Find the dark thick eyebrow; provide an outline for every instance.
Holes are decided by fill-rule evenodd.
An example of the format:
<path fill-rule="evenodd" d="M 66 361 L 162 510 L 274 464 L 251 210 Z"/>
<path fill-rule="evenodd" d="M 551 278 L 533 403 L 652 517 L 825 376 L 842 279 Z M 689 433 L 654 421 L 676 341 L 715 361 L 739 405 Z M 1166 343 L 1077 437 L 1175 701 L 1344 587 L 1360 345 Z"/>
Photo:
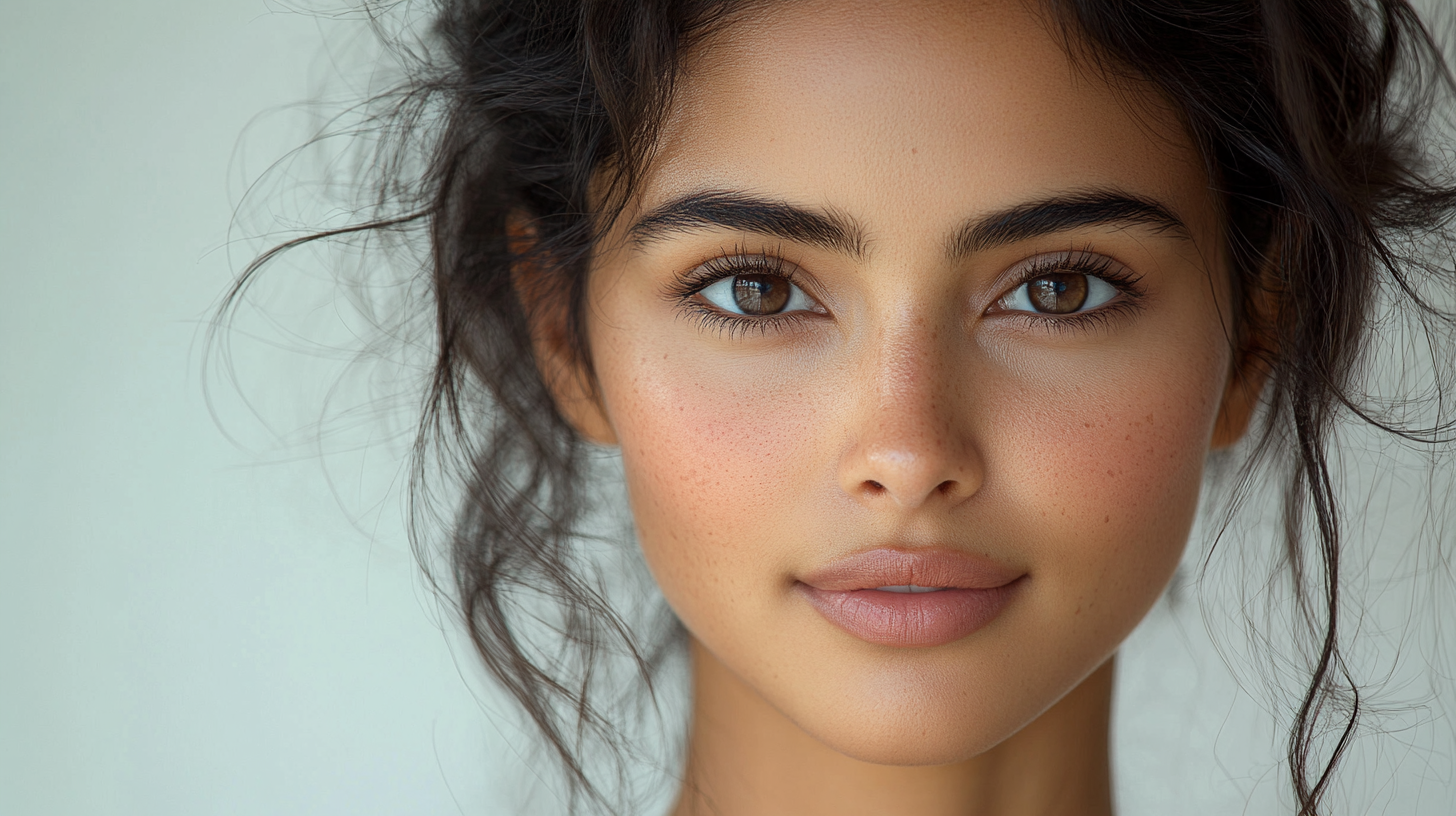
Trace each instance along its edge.
<path fill-rule="evenodd" d="M 1113 191 L 1092 191 L 1070 195 L 1061 195 L 1020 205 L 973 220 L 956 232 L 949 247 L 951 257 L 958 259 L 988 248 L 1073 229 L 1094 226 L 1148 226 L 1159 232 L 1170 231 L 1191 239 L 1191 234 L 1184 223 L 1166 208 L 1153 201 Z"/>
<path fill-rule="evenodd" d="M 773 200 L 727 191 L 706 191 L 688 195 L 657 207 L 633 225 L 629 233 L 637 243 L 649 243 L 676 232 L 686 232 L 706 228 L 723 228 L 773 236 L 790 241 L 811 244 L 857 256 L 864 255 L 864 232 L 851 218 L 833 211 L 816 211 Z"/>

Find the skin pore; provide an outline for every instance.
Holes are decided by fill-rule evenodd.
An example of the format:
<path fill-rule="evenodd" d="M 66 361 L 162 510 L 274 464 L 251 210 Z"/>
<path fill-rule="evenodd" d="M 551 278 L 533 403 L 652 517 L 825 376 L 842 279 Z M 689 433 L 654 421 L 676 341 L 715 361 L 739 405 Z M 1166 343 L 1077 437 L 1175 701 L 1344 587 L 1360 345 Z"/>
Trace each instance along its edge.
<path fill-rule="evenodd" d="M 1251 406 L 1232 385 L 1228 286 L 1217 201 L 1178 116 L 1147 87 L 1117 87 L 1073 62 L 1035 8 L 1011 2 L 816 1 L 776 5 L 730 25 L 688 60 L 641 191 L 601 246 L 588 286 L 587 332 L 597 387 L 586 390 L 548 328 L 537 327 L 538 350 L 564 413 L 588 439 L 620 446 L 640 544 L 660 587 L 691 635 L 695 700 L 685 784 L 675 814 L 915 814 L 919 816 L 1111 813 L 1107 746 L 1114 652 L 1163 591 L 1185 547 L 1208 451 L 1241 434 Z M 871 642 L 835 624 L 806 599 L 805 580 L 840 559 L 875 550 L 966 552 L 1016 578 L 998 615 L 964 637 L 931 646 Z"/>

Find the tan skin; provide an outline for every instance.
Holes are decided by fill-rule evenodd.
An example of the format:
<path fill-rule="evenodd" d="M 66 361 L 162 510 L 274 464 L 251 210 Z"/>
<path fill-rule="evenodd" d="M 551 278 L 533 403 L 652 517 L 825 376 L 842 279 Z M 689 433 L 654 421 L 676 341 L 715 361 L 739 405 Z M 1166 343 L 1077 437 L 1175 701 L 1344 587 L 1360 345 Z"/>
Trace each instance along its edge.
<path fill-rule="evenodd" d="M 1253 402 L 1236 371 L 1220 215 L 1197 153 L 1170 107 L 1145 87 L 1112 88 L 1098 73 L 1078 67 L 1035 12 L 1016 3 L 823 2 L 788 3 L 731 26 L 689 61 L 640 192 L 603 245 L 589 278 L 587 328 L 596 380 L 589 389 L 545 309 L 535 327 L 538 353 L 563 411 L 587 439 L 620 447 L 642 551 L 664 594 L 690 633 L 695 699 L 686 776 L 675 816 L 1111 814 L 1107 745 L 1114 651 L 1167 586 L 1190 530 L 1207 452 L 1241 435 Z M 830 560 L 873 548 L 949 548 L 977 554 L 1024 576 L 1014 597 L 990 623 L 953 643 L 913 649 L 870 643 L 830 623 L 794 590 L 803 576 Z M 843 229 L 835 236 L 700 219 L 643 229 L 664 207 L 705 191 L 785 205 Z M 1149 204 L 1169 220 L 1141 211 L 987 237 L 986 218 L 1051 201 L 1083 201 L 1100 196 Z M 1028 308 L 1026 280 L 1091 286 L 1081 306 L 1060 315 Z M 738 314 L 734 274 L 775 285 L 775 314 Z"/>

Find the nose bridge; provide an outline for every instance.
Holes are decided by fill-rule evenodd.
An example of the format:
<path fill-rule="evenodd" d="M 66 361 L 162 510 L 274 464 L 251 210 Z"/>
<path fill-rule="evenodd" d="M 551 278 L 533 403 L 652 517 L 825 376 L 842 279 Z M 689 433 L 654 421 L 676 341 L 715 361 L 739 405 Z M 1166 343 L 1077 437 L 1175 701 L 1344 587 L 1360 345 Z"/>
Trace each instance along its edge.
<path fill-rule="evenodd" d="M 938 332 L 926 326 L 923 318 L 910 318 L 886 327 L 881 333 L 877 347 L 871 355 L 869 376 L 873 379 L 877 423 L 885 431 L 878 445 L 905 448 L 907 452 L 918 449 L 948 430 L 949 418 L 943 416 L 946 398 L 941 391 L 949 385 L 942 367 L 944 353 L 938 347 Z"/>
<path fill-rule="evenodd" d="M 972 441 L 966 438 L 958 421 L 958 384 L 947 331 L 922 314 L 909 314 L 885 323 L 862 357 L 864 387 L 852 434 L 854 440 L 842 464 L 841 483 L 846 492 L 864 501 L 890 501 L 904 507 L 918 506 L 940 494 L 953 500 L 966 498 L 980 486 L 980 475 Z"/>

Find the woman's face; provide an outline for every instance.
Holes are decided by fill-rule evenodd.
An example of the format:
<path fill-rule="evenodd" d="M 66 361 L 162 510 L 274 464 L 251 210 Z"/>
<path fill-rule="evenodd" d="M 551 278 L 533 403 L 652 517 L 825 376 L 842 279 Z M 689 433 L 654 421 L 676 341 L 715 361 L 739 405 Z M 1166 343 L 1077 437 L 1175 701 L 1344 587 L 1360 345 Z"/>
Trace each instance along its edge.
<path fill-rule="evenodd" d="M 1227 285 L 1218 211 L 1200 160 L 1173 111 L 1147 88 L 1117 88 L 1072 62 L 1036 14 L 1018 3 L 824 2 L 789 3 L 727 29 L 689 61 L 640 194 L 600 253 L 589 284 L 588 335 L 600 388 L 601 417 L 578 422 L 620 443 L 640 544 L 661 588 L 701 650 L 816 739 L 856 759 L 892 764 L 944 764 L 986 751 L 1038 716 L 1106 661 L 1163 590 L 1183 550 L 1230 368 Z"/>

